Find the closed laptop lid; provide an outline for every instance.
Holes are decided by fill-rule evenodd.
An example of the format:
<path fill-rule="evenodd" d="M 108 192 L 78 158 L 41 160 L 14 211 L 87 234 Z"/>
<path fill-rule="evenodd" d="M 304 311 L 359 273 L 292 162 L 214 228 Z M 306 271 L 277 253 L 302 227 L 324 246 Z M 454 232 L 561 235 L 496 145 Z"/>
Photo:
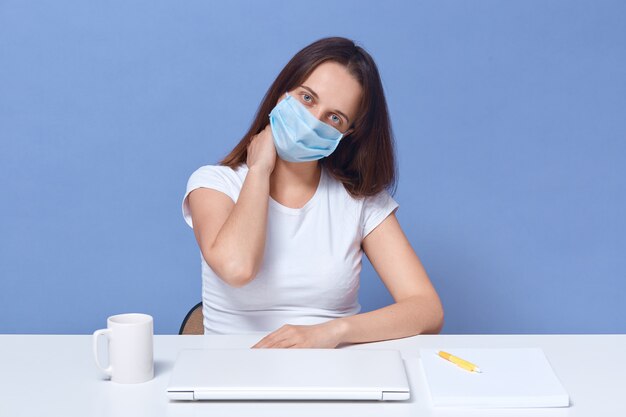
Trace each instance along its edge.
<path fill-rule="evenodd" d="M 400 353 L 394 350 L 319 349 L 190 349 L 179 352 L 168 388 L 168 397 L 175 400 L 405 400 L 410 398 L 408 381 Z"/>

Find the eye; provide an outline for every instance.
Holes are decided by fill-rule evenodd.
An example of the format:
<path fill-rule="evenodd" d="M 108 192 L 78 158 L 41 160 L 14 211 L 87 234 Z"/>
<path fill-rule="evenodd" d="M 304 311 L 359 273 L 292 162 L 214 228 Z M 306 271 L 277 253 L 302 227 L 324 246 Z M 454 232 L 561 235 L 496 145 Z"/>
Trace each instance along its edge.
<path fill-rule="evenodd" d="M 306 94 L 302 94 L 302 97 L 304 101 L 308 103 L 312 102 L 312 96 L 309 96 L 311 95 L 304 93 Z"/>
<path fill-rule="evenodd" d="M 331 116 L 331 120 L 336 124 L 340 124 L 342 121 L 340 117 L 335 114 L 332 114 Z"/>

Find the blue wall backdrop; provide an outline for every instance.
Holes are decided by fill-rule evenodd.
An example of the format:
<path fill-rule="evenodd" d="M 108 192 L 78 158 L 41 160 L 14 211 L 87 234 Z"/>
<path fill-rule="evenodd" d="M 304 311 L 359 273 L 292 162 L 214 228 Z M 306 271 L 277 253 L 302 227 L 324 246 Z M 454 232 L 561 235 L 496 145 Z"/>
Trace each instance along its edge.
<path fill-rule="evenodd" d="M 200 300 L 200 256 L 193 234 L 182 219 L 180 205 L 188 176 L 201 165 L 217 163 L 244 134 L 266 89 L 294 53 L 314 40 L 331 35 L 350 37 L 366 48 L 378 62 L 388 100 L 399 154 L 398 218 L 443 299 L 446 315 L 445 333 L 626 333 L 626 24 L 626 3 L 618 1 L 432 1 L 428 2 L 294 1 L 50 1 L 0 0 L 0 333 L 87 333 L 104 326 L 107 315 L 138 310 L 154 315 L 156 333 L 175 333 L 187 309 Z M 393 301 L 365 258 L 361 294 L 364 310 L 373 310 Z"/>

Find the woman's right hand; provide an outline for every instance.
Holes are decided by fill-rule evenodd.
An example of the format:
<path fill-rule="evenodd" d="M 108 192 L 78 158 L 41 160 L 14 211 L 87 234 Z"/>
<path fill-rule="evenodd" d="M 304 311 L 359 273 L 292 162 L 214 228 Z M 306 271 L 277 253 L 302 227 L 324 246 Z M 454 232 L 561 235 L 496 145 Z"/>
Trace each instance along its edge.
<path fill-rule="evenodd" d="M 253 137 L 247 148 L 247 164 L 249 169 L 253 168 L 265 171 L 268 175 L 272 173 L 275 165 L 277 155 L 270 124 L 267 124 L 263 130 Z"/>

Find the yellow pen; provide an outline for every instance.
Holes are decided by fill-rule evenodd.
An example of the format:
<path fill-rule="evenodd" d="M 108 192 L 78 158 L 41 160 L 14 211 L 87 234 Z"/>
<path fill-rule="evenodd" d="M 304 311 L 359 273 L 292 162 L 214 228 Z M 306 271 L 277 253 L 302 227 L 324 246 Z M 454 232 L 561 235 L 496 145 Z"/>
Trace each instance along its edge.
<path fill-rule="evenodd" d="M 475 365 L 469 362 L 444 351 L 438 351 L 438 355 L 444 359 L 449 361 L 464 369 L 468 371 L 473 372 L 481 373 L 482 371 Z"/>

